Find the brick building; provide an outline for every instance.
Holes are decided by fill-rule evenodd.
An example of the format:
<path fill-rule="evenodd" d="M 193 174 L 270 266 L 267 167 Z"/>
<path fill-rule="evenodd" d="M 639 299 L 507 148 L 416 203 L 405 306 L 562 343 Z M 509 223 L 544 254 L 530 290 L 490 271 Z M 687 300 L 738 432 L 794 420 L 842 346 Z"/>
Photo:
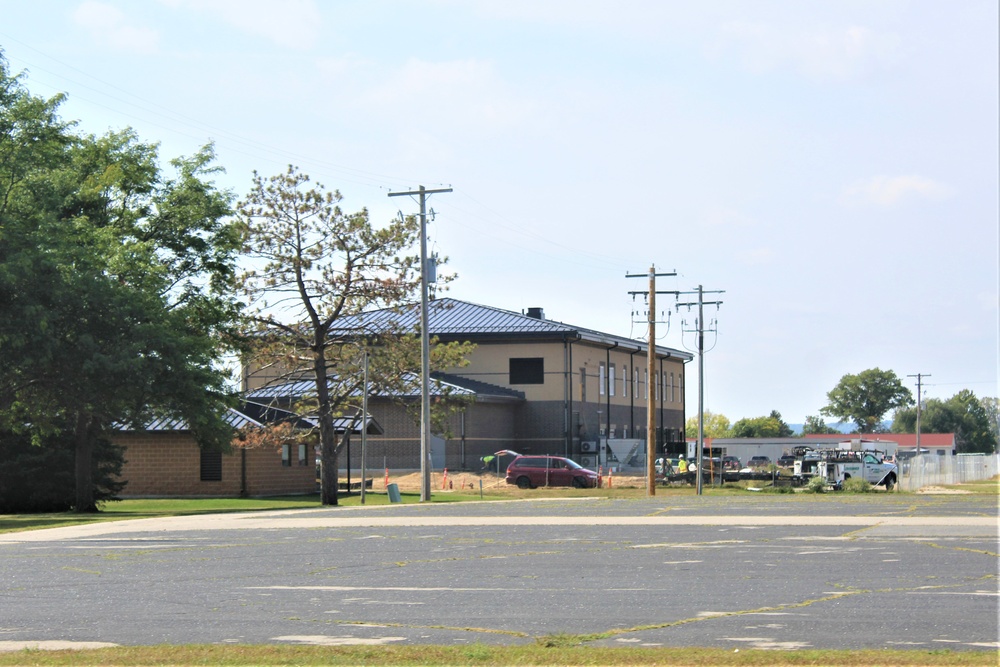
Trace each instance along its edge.
<path fill-rule="evenodd" d="M 235 440 L 230 452 L 206 451 L 201 449 L 183 421 L 175 419 L 160 419 L 149 424 L 142 430 L 120 429 L 112 438 L 115 443 L 126 448 L 121 478 L 128 482 L 120 497 L 226 497 L 307 494 L 316 492 L 316 460 L 314 444 L 309 440 L 276 445 L 249 447 Z M 273 409 L 248 402 L 239 410 L 230 410 L 226 419 L 235 429 L 260 428 L 264 422 L 278 418 Z M 371 433 L 382 432 L 377 423 L 369 419 L 368 428 Z M 338 420 L 339 433 L 350 427 L 347 420 Z M 312 423 L 295 423 L 301 428 L 312 428 Z"/>

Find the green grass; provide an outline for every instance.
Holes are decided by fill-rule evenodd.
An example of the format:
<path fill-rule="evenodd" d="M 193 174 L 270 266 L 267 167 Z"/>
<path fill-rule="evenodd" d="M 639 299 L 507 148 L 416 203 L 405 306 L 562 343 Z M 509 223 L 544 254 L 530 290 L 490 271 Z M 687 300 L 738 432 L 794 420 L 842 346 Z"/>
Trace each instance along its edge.
<path fill-rule="evenodd" d="M 27 530 L 79 525 L 96 522 L 234 512 L 272 511 L 290 509 L 307 509 L 321 507 L 318 494 L 297 496 L 284 496 L 257 498 L 188 498 L 166 499 L 129 499 L 103 503 L 100 512 L 93 514 L 77 514 L 72 512 L 31 514 L 0 514 L 0 533 Z M 440 503 L 479 500 L 481 495 L 477 492 L 454 493 L 442 492 L 432 493 L 431 502 Z M 342 493 L 337 500 L 341 506 L 361 506 L 361 501 L 359 492 Z M 367 492 L 364 505 L 390 505 L 387 494 Z M 420 493 L 401 493 L 402 504 L 420 503 Z M 510 497 L 487 494 L 484 489 L 483 500 L 493 500 Z"/>
<path fill-rule="evenodd" d="M 771 651 L 755 649 L 653 648 L 598 648 L 540 641 L 512 648 L 478 644 L 457 646 L 415 645 L 344 646 L 336 647 L 267 645 L 138 646 L 79 651 L 44 651 L 34 650 L 0 653 L 0 667 L 19 665 L 58 666 L 99 666 L 117 667 L 183 665 L 367 665 L 376 667 L 394 665 L 435 666 L 470 665 L 489 667 L 500 665 L 602 665 L 613 666 L 652 665 L 783 667 L 788 666 L 821 665 L 849 667 L 883 665 L 923 667 L 952 666 L 996 666 L 996 651 L 961 652 L 918 650 L 876 650 L 854 651 L 819 650 Z"/>
<path fill-rule="evenodd" d="M 989 479 L 970 482 L 954 485 L 949 485 L 943 488 L 968 492 L 968 493 L 988 495 L 996 495 L 1000 496 L 1000 476 Z"/>

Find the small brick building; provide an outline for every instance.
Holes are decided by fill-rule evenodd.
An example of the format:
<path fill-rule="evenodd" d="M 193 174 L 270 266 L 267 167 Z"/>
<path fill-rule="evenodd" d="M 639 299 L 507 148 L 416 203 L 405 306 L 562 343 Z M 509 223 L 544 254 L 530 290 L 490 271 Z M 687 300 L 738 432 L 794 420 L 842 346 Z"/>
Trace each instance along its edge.
<path fill-rule="evenodd" d="M 128 482 L 120 497 L 230 497 L 310 494 L 316 492 L 317 477 L 315 447 L 310 440 L 270 446 L 247 446 L 237 440 L 228 452 L 202 450 L 182 420 L 161 419 L 152 423 L 142 430 L 120 429 L 112 439 L 117 444 L 125 447 L 125 463 L 120 477 Z M 260 428 L 263 424 L 241 411 L 230 410 L 227 420 L 235 429 Z M 381 428 L 373 421 L 368 422 L 369 433 L 381 433 Z M 243 409 L 260 417 L 260 412 L 248 404 Z M 347 426 L 344 419 L 337 425 L 341 434 Z M 300 425 L 311 429 L 311 422 Z"/>

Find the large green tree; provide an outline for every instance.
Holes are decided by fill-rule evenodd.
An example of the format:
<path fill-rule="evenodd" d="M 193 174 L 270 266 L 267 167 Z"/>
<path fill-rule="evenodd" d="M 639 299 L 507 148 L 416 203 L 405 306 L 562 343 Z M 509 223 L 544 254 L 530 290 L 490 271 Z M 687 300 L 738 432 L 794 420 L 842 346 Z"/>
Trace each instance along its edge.
<path fill-rule="evenodd" d="M 922 433 L 955 433 L 956 448 L 959 453 L 990 453 L 996 451 L 998 443 L 989 415 L 983 404 L 972 391 L 967 389 L 960 391 L 946 401 L 934 398 L 927 399 L 921 409 L 920 424 Z M 909 407 L 895 411 L 891 432 L 900 433 L 914 433 L 916 429 L 916 407 Z"/>
<path fill-rule="evenodd" d="M 141 424 L 154 413 L 183 417 L 203 446 L 226 447 L 231 433 L 223 418 L 231 397 L 218 364 L 239 310 L 230 293 L 239 238 L 233 223 L 226 220 L 232 197 L 211 184 L 213 152 L 209 146 L 191 158 L 173 161 L 173 177 L 160 172 L 156 145 L 141 142 L 131 130 L 98 136 L 80 134 L 57 115 L 62 98 L 41 99 L 30 94 L 19 76 L 11 76 L 0 55 L 0 354 L 6 362 L 0 368 L 0 428 L 29 435 L 41 446 L 54 434 L 73 439 L 75 456 L 75 509 L 80 512 L 96 511 L 92 458 L 94 446 L 119 423 Z"/>
<path fill-rule="evenodd" d="M 706 410 L 703 416 L 703 433 L 705 437 L 718 438 L 730 437 L 731 432 L 730 427 L 731 423 L 728 417 L 720 413 L 716 413 Z M 698 417 L 695 415 L 687 419 L 685 426 L 685 434 L 687 438 L 696 438 L 698 433 Z"/>
<path fill-rule="evenodd" d="M 883 371 L 877 367 L 854 374 L 844 375 L 833 389 L 827 395 L 828 405 L 820 409 L 821 414 L 845 421 L 851 421 L 856 425 L 860 433 L 873 433 L 882 430 L 881 422 L 884 416 L 891 411 L 911 405 L 913 401 L 912 395 L 893 371 Z"/>
<path fill-rule="evenodd" d="M 803 435 L 810 434 L 837 434 L 841 432 L 836 429 L 831 427 L 819 416 L 810 415 L 805 418 L 802 431 Z"/>
<path fill-rule="evenodd" d="M 367 209 L 347 214 L 340 209 L 341 194 L 310 183 L 310 178 L 291 165 L 285 173 L 266 178 L 255 173 L 252 189 L 239 206 L 246 256 L 251 267 L 241 279 L 256 326 L 250 337 L 255 347 L 249 364 L 274 383 L 305 379 L 310 387 L 301 394 L 298 409 L 317 418 L 322 466 L 321 503 L 337 505 L 339 449 L 343 446 L 334 429 L 334 418 L 345 414 L 361 418 L 362 364 L 367 352 L 369 362 L 370 394 L 385 392 L 404 394 L 419 367 L 419 338 L 384 315 L 411 303 L 419 284 L 419 257 L 410 253 L 419 239 L 419 224 L 411 217 L 375 227 L 370 221 Z M 467 344 L 434 345 L 431 359 L 432 367 L 447 368 L 462 364 Z M 378 327 L 367 327 L 365 314 L 381 310 Z"/>
<path fill-rule="evenodd" d="M 784 422 L 779 412 L 774 410 L 768 416 L 752 418 L 743 418 L 734 423 L 730 431 L 730 437 L 747 438 L 760 438 L 791 437 L 795 434 L 788 424 Z"/>

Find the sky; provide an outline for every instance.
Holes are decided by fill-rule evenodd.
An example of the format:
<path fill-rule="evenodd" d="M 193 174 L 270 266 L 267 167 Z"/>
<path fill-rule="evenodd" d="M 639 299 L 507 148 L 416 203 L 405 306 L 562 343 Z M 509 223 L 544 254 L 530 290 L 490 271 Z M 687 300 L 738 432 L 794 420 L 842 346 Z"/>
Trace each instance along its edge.
<path fill-rule="evenodd" d="M 626 274 L 677 273 L 657 278 L 657 291 L 708 291 L 706 312 L 705 408 L 735 420 L 779 411 L 790 424 L 817 414 L 841 376 L 875 367 L 896 372 L 914 392 L 921 373 L 924 397 L 946 399 L 962 389 L 996 397 L 1000 358 L 998 315 L 998 143 L 998 6 L 995 0 L 777 0 L 411 0 L 274 0 L 0 0 L 0 49 L 37 96 L 67 95 L 61 114 L 95 135 L 132 126 L 143 140 L 160 142 L 163 164 L 213 141 L 224 173 L 216 181 L 239 197 L 249 192 L 253 170 L 270 177 L 295 164 L 326 188 L 340 190 L 346 212 L 367 208 L 377 224 L 420 210 L 415 199 L 387 195 L 417 187 L 454 189 L 430 198 L 429 245 L 457 276 L 445 296 L 515 311 L 542 306 L 547 318 L 635 339 L 647 336 L 645 302 L 628 293 L 648 289 L 648 280 Z M 663 293 L 656 300 L 657 344 L 693 351 L 695 315 Z M 688 365 L 687 413 L 697 414 L 697 361 Z"/>

